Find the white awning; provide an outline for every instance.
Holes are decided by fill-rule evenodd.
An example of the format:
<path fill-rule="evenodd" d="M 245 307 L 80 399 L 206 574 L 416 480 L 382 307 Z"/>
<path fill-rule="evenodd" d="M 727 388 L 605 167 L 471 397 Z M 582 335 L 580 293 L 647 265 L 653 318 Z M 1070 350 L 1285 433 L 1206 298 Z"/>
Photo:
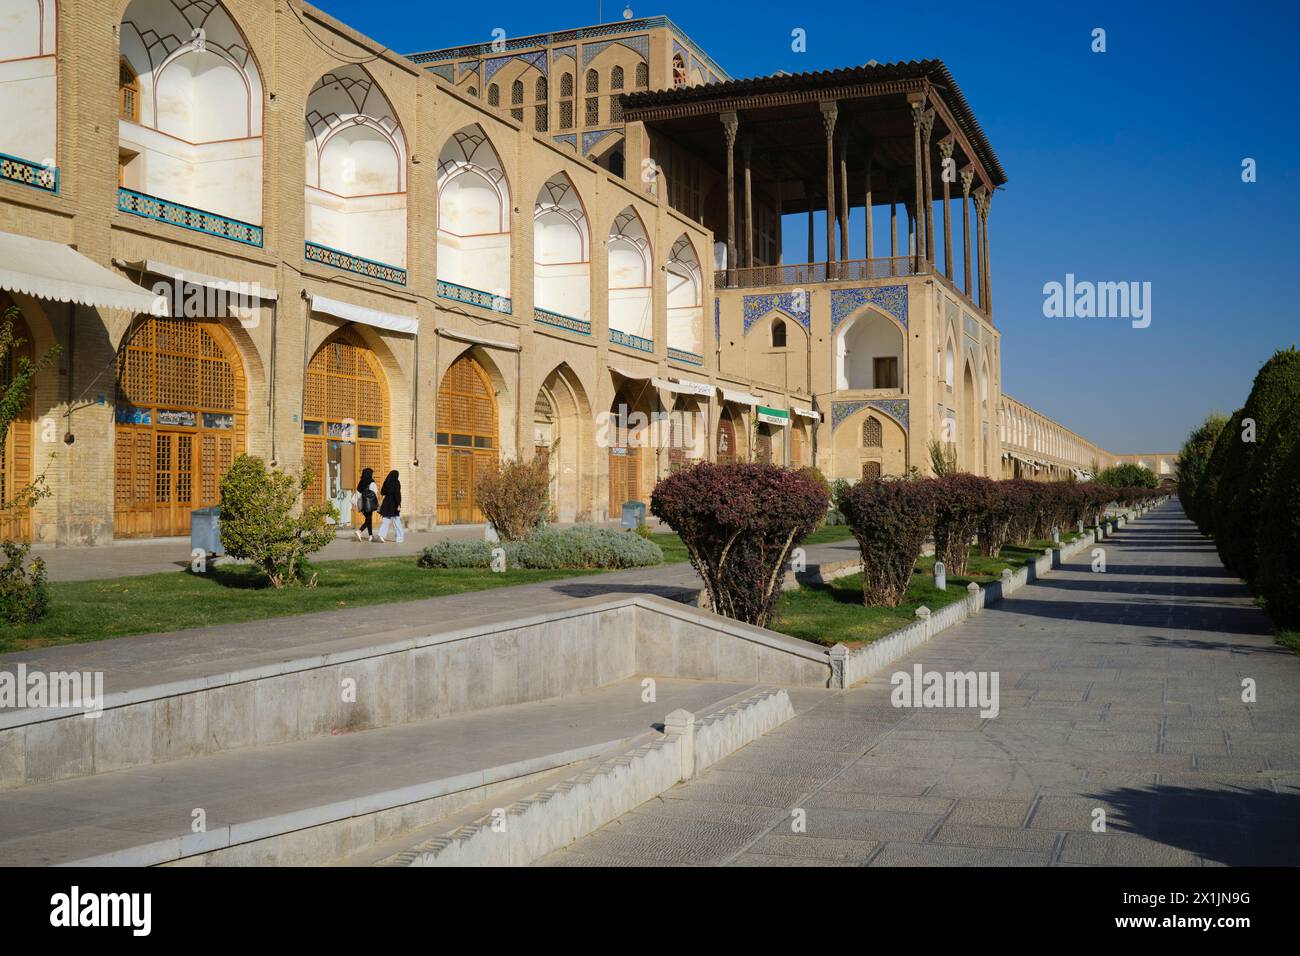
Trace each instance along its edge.
<path fill-rule="evenodd" d="M 341 319 L 391 331 L 413 335 L 418 332 L 419 324 L 417 318 L 398 315 L 343 302 L 318 295 L 311 295 L 310 300 L 312 309 Z"/>
<path fill-rule="evenodd" d="M 657 378 L 652 378 L 652 383 L 657 387 L 679 394 L 710 396 L 714 393 L 714 385 L 686 380 L 672 380 Z"/>
<path fill-rule="evenodd" d="M 744 405 L 749 405 L 753 406 L 763 404 L 764 400 L 763 398 L 745 392 L 735 391 L 725 388 L 718 388 L 724 400 Z"/>
<path fill-rule="evenodd" d="M 627 371 L 621 368 L 610 365 L 609 370 L 625 378 L 635 381 L 652 381 L 652 376 L 647 373 L 635 372 Z"/>
<path fill-rule="evenodd" d="M 268 301 L 278 301 L 278 294 L 275 289 L 262 286 L 256 282 L 249 283 L 215 277 L 189 269 L 184 269 L 158 260 L 146 259 L 137 261 L 115 260 L 116 265 L 195 285 L 200 285 L 230 293 L 246 295 Z"/>
<path fill-rule="evenodd" d="M 791 410 L 797 416 L 818 421 L 822 420 L 821 413 L 814 410 L 806 409 L 792 405 Z"/>
<path fill-rule="evenodd" d="M 167 299 L 144 289 L 86 257 L 69 246 L 55 242 L 0 232 L 0 289 L 53 301 L 74 303 L 93 307 L 119 309 L 134 313 L 167 314 Z"/>
<path fill-rule="evenodd" d="M 513 343 L 481 337 L 449 329 L 438 329 L 437 334 L 444 337 L 471 344 L 475 344 L 490 348 L 495 348 L 510 351 L 522 351 L 520 346 Z"/>

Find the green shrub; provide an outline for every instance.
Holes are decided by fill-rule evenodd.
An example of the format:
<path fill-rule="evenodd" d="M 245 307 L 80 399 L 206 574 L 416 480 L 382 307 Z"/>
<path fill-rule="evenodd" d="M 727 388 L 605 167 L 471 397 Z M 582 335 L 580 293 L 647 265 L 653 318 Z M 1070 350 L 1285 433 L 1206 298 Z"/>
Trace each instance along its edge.
<path fill-rule="evenodd" d="M 645 522 L 641 520 L 632 530 L 636 535 L 647 540 L 653 540 L 653 533 Z"/>
<path fill-rule="evenodd" d="M 663 560 L 662 550 L 652 541 L 624 531 L 596 526 L 576 526 L 561 530 L 541 530 L 507 548 L 507 560 L 511 566 L 535 569 L 619 569 L 660 565 Z"/>
<path fill-rule="evenodd" d="M 0 546 L 7 560 L 0 567 L 0 616 L 6 623 L 16 626 L 35 623 L 46 614 L 49 604 L 49 592 L 44 561 L 39 556 L 33 559 L 29 569 L 23 564 L 31 546 L 11 541 L 4 541 Z"/>
<path fill-rule="evenodd" d="M 476 568 L 489 568 L 491 564 L 493 548 L 489 543 L 483 540 L 444 540 L 424 548 L 417 562 L 420 567 L 443 569 Z"/>
<path fill-rule="evenodd" d="M 1265 508 L 1259 545 L 1258 593 L 1264 598 L 1266 609 L 1281 628 L 1300 629 L 1300 441 L 1295 441 L 1287 458 L 1279 469 Z"/>
<path fill-rule="evenodd" d="M 245 454 L 238 457 L 221 481 L 220 526 L 222 544 L 227 554 L 234 558 L 248 560 L 258 567 L 276 589 L 301 583 L 307 556 L 325 547 L 335 536 L 331 520 L 337 520 L 337 511 L 328 503 L 298 510 L 298 499 L 311 483 L 310 471 L 306 471 L 298 478 L 278 469 L 268 469 L 262 459 Z M 314 573 L 305 582 L 314 587 L 316 577 Z"/>
<path fill-rule="evenodd" d="M 1206 464 L 1205 472 L 1195 494 L 1195 521 L 1203 534 L 1213 534 L 1215 530 L 1215 511 L 1218 506 L 1218 489 L 1227 457 L 1234 444 L 1240 441 L 1243 410 L 1239 408 L 1230 418 L 1218 435 Z"/>
<path fill-rule="evenodd" d="M 1155 488 L 1159 482 L 1153 470 L 1130 463 L 1122 463 L 1110 467 L 1102 471 L 1095 479 L 1098 483 L 1116 488 L 1135 487 Z"/>
<path fill-rule="evenodd" d="M 1214 514 L 1216 544 L 1224 564 L 1253 586 L 1255 582 L 1261 513 L 1270 493 L 1273 476 L 1288 451 L 1296 409 L 1300 407 L 1300 352 L 1293 348 L 1276 352 L 1260 369 L 1242 411 L 1242 421 L 1254 420 L 1254 442 L 1243 441 L 1240 431 L 1227 456 L 1217 492 L 1218 499 Z"/>
<path fill-rule="evenodd" d="M 475 493 L 479 508 L 494 527 L 501 540 L 507 542 L 520 540 L 542 526 L 550 512 L 549 495 L 549 470 L 546 458 L 535 456 L 528 461 L 507 461 L 498 468 L 483 473 L 476 482 Z"/>
<path fill-rule="evenodd" d="M 1182 446 L 1176 465 L 1176 475 L 1178 483 L 1178 496 L 1186 515 L 1199 525 L 1201 520 L 1197 511 L 1196 496 L 1205 475 L 1215 443 L 1227 422 L 1227 417 L 1217 412 L 1209 415 L 1189 436 Z"/>

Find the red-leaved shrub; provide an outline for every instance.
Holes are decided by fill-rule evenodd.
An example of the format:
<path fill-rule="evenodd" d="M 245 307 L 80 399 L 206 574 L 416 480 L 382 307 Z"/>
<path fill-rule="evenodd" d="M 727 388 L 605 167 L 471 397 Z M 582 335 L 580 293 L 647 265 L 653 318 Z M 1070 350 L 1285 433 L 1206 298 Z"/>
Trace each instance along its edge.
<path fill-rule="evenodd" d="M 934 522 L 937 483 L 933 480 L 884 480 L 864 479 L 853 486 L 840 497 L 839 507 L 859 544 L 864 566 L 863 587 L 864 603 L 869 606 L 897 607 L 904 600 L 910 585 L 914 569 Z"/>
<path fill-rule="evenodd" d="M 934 531 L 936 560 L 943 561 L 948 575 L 963 576 L 968 568 L 971 545 L 981 522 L 987 518 L 994 505 L 996 485 L 992 480 L 972 474 L 959 473 L 936 479 L 936 502 Z"/>
<path fill-rule="evenodd" d="M 651 513 L 669 525 L 681 538 L 704 584 L 712 611 L 752 625 L 767 626 L 774 612 L 784 571 L 791 552 L 824 518 L 829 502 L 826 486 L 808 475 L 765 464 L 716 465 L 704 462 L 660 480 L 651 497 Z"/>

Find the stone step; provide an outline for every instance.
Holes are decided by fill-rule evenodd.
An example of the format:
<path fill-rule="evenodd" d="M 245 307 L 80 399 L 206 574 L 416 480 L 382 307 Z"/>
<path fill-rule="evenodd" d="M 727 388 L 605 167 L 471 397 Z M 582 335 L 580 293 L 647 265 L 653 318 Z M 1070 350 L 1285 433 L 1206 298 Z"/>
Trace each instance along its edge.
<path fill-rule="evenodd" d="M 460 809 L 489 799 L 499 790 L 627 746 L 648 734 L 675 708 L 706 714 L 754 685 L 658 678 L 653 702 L 646 702 L 643 681 L 635 677 L 560 699 L 495 708 L 469 714 L 147 766 L 0 792 L 0 865 L 328 864 L 435 822 Z"/>

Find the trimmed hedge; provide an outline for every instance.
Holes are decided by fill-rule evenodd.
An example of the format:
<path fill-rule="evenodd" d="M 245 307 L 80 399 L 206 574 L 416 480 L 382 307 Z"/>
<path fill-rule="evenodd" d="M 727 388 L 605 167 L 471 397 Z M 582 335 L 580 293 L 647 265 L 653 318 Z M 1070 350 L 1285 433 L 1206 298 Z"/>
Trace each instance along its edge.
<path fill-rule="evenodd" d="M 1275 473 L 1289 450 L 1295 411 L 1300 405 L 1300 352 L 1293 348 L 1276 352 L 1260 369 L 1243 410 L 1243 420 L 1254 419 L 1255 425 L 1254 442 L 1241 441 L 1241 432 L 1229 447 L 1218 489 L 1218 506 L 1214 509 L 1216 541 L 1225 564 L 1253 586 L 1256 578 L 1261 514 L 1271 492 Z"/>
<path fill-rule="evenodd" d="M 1181 448 L 1176 465 L 1176 474 L 1178 485 L 1178 496 L 1185 513 L 1200 526 L 1202 522 L 1197 509 L 1196 495 L 1207 471 L 1210 458 L 1219 435 L 1228 421 L 1227 417 L 1218 413 L 1211 413 L 1191 434 Z"/>
<path fill-rule="evenodd" d="M 1294 441 L 1286 459 L 1277 470 L 1277 476 L 1264 512 L 1263 526 L 1266 530 L 1260 541 L 1258 588 L 1264 597 L 1266 609 L 1280 627 L 1300 630 L 1300 441 Z"/>
<path fill-rule="evenodd" d="M 664 561 L 662 551 L 656 543 L 633 533 L 597 526 L 575 526 L 570 528 L 539 530 L 521 541 L 495 544 L 480 540 L 444 540 L 424 549 L 417 562 L 424 568 L 490 568 L 494 550 L 499 547 L 505 550 L 507 567 L 538 569 L 620 569 L 659 565 Z"/>

